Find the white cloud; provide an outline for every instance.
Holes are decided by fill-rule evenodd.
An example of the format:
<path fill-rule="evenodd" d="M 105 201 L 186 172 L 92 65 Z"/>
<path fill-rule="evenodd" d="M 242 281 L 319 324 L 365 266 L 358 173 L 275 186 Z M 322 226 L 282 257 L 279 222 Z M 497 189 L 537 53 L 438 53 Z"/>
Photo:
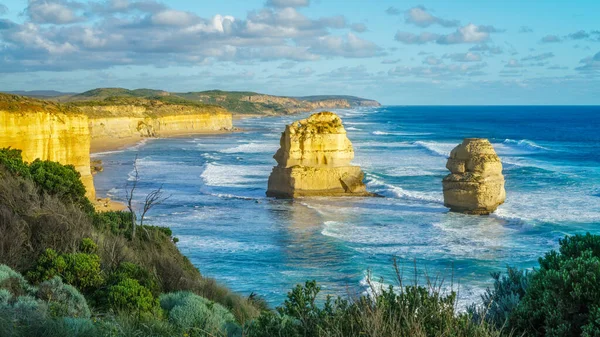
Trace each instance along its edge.
<path fill-rule="evenodd" d="M 438 40 L 440 35 L 432 33 L 427 32 L 423 32 L 417 35 L 412 33 L 406 32 L 398 31 L 395 36 L 395 40 L 405 44 L 423 44 Z"/>
<path fill-rule="evenodd" d="M 315 53 L 354 58 L 352 57 L 369 57 L 383 54 L 382 53 L 381 48 L 372 42 L 360 38 L 352 33 L 348 33 L 345 37 L 335 36 L 325 36 L 317 38 L 311 45 L 310 50 Z"/>
<path fill-rule="evenodd" d="M 505 67 L 510 68 L 522 68 L 523 66 L 518 60 L 514 59 L 510 59 L 505 65 Z"/>
<path fill-rule="evenodd" d="M 445 54 L 442 58 L 447 58 L 453 60 L 451 61 L 460 62 L 478 62 L 482 60 L 481 54 L 470 52 L 466 52 L 468 53 L 461 53 Z"/>
<path fill-rule="evenodd" d="M 76 22 L 82 19 L 76 15 L 74 9 L 58 1 L 33 0 L 29 0 L 29 4 L 25 11 L 26 14 L 30 17 L 32 22 L 43 24 L 67 24 Z M 76 3 L 72 3 L 71 5 L 76 7 L 80 6 Z"/>
<path fill-rule="evenodd" d="M 555 35 L 545 35 L 541 40 L 542 43 L 555 43 L 562 42 L 562 39 L 559 37 Z"/>
<path fill-rule="evenodd" d="M 437 43 L 444 44 L 474 43 L 484 42 L 489 39 L 489 32 L 492 30 L 487 26 L 482 26 L 487 29 L 482 29 L 478 26 L 473 24 L 468 24 L 468 25 L 458 28 L 457 31 L 451 34 L 440 37 Z"/>
<path fill-rule="evenodd" d="M 443 63 L 444 62 L 440 59 L 433 56 L 428 56 L 423 60 L 423 64 L 432 65 L 438 65 Z"/>
<path fill-rule="evenodd" d="M 447 20 L 431 15 L 425 8 L 421 6 L 417 6 L 409 9 L 405 13 L 405 22 L 407 23 L 416 25 L 423 28 L 428 27 L 434 24 L 438 24 L 445 27 L 455 27 L 459 25 L 459 21 L 455 20 Z"/>
<path fill-rule="evenodd" d="M 293 7 L 304 7 L 309 6 L 310 2 L 309 0 L 267 0 L 266 5 L 268 6 L 280 8 Z"/>

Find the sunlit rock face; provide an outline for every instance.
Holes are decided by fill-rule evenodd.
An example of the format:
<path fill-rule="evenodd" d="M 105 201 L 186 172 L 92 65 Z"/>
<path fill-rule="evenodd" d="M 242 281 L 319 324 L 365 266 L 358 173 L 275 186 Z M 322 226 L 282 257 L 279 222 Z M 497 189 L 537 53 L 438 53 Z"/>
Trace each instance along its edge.
<path fill-rule="evenodd" d="M 285 198 L 291 198 L 305 196 L 369 196 L 363 181 L 364 175 L 360 167 L 349 164 L 354 156 L 353 148 L 340 119 L 337 115 L 331 112 L 320 112 L 312 115 L 306 119 L 297 121 L 287 126 L 281 137 L 280 148 L 274 156 L 278 164 L 273 170 L 269 178 L 267 196 Z"/>
<path fill-rule="evenodd" d="M 498 206 L 504 203 L 506 195 L 504 185 L 505 181 L 502 172 L 502 164 L 492 145 L 487 139 L 468 138 L 452 150 L 446 166 L 451 173 L 443 179 L 444 204 L 452 211 L 461 213 L 485 215 L 494 212 Z"/>
<path fill-rule="evenodd" d="M 17 112 L 8 111 L 0 109 L 0 148 L 9 147 L 22 150 L 22 156 L 25 162 L 31 162 L 36 159 L 56 161 L 65 165 L 73 165 L 80 174 L 86 189 L 86 196 L 92 200 L 96 197 L 90 167 L 90 134 L 88 124 L 88 118 L 82 114 L 70 114 L 22 109 Z"/>

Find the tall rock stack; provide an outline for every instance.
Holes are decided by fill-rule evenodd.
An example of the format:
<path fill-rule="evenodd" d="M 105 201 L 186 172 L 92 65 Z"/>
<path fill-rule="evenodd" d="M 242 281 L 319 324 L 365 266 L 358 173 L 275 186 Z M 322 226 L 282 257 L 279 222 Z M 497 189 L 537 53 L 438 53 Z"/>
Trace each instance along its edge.
<path fill-rule="evenodd" d="M 321 112 L 312 115 L 306 119 L 294 122 L 287 126 L 280 139 L 280 148 L 274 156 L 278 165 L 274 167 L 268 181 L 267 197 L 292 198 L 302 196 L 370 196 L 363 182 L 364 175 L 360 167 L 349 165 L 354 156 L 353 146 L 347 136 L 341 120 L 337 115 L 331 112 Z"/>
<path fill-rule="evenodd" d="M 506 195 L 501 161 L 488 139 L 466 138 L 462 143 L 453 149 L 447 162 L 446 167 L 451 173 L 443 179 L 443 185 L 444 203 L 451 211 L 469 214 L 485 215 L 494 212 L 498 206 L 504 203 Z"/>

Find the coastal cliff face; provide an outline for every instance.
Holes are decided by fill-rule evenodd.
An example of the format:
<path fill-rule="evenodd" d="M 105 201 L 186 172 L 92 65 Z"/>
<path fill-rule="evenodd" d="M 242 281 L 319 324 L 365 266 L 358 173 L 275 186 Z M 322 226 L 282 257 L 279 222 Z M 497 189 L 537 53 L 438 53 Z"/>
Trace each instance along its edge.
<path fill-rule="evenodd" d="M 489 214 L 495 211 L 499 205 L 504 203 L 506 195 L 504 185 L 505 181 L 502 172 L 502 164 L 491 144 L 487 139 L 466 138 L 462 143 L 452 150 L 446 166 L 452 172 L 443 179 L 444 204 L 452 211 L 470 214 Z"/>
<path fill-rule="evenodd" d="M 347 137 L 341 120 L 336 114 L 329 112 L 322 112 L 312 115 L 306 119 L 294 122 L 287 126 L 280 139 L 280 148 L 274 156 L 278 164 L 273 170 L 269 178 L 267 195 L 273 197 L 290 198 L 304 196 L 369 196 L 363 181 L 364 175 L 360 167 L 349 165 L 354 156 L 353 146 Z"/>
<path fill-rule="evenodd" d="M 90 135 L 87 116 L 80 114 L 69 114 L 32 109 L 26 109 L 16 112 L 0 108 L 0 148 L 9 147 L 22 150 L 23 161 L 31 162 L 36 159 L 56 161 L 65 164 L 73 165 L 81 175 L 81 179 L 86 187 L 86 195 L 91 201 L 96 197 L 90 167 L 90 158 L 89 154 L 90 144 Z"/>
<path fill-rule="evenodd" d="M 232 119 L 232 114 L 221 108 L 211 107 L 211 110 L 191 107 L 172 105 L 157 108 L 153 107 L 130 105 L 117 105 L 113 106 L 85 106 L 80 109 L 90 116 L 89 125 L 92 139 L 140 137 L 155 137 L 230 130 L 233 128 Z"/>

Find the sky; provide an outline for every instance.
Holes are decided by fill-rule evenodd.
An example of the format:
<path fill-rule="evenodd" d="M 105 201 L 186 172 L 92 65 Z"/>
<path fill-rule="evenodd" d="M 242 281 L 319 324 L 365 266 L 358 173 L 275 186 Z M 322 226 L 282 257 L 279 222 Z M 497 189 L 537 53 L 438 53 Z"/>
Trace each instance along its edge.
<path fill-rule="evenodd" d="M 149 88 L 180 92 L 216 89 L 252 91 L 287 96 L 342 94 L 371 98 L 390 105 L 600 104 L 600 0 L 484 0 L 395 1 L 377 0 L 240 0 L 197 1 L 113 0 L 0 0 L 0 90 L 55 90 L 67 92 L 80 92 L 99 87 Z"/>

